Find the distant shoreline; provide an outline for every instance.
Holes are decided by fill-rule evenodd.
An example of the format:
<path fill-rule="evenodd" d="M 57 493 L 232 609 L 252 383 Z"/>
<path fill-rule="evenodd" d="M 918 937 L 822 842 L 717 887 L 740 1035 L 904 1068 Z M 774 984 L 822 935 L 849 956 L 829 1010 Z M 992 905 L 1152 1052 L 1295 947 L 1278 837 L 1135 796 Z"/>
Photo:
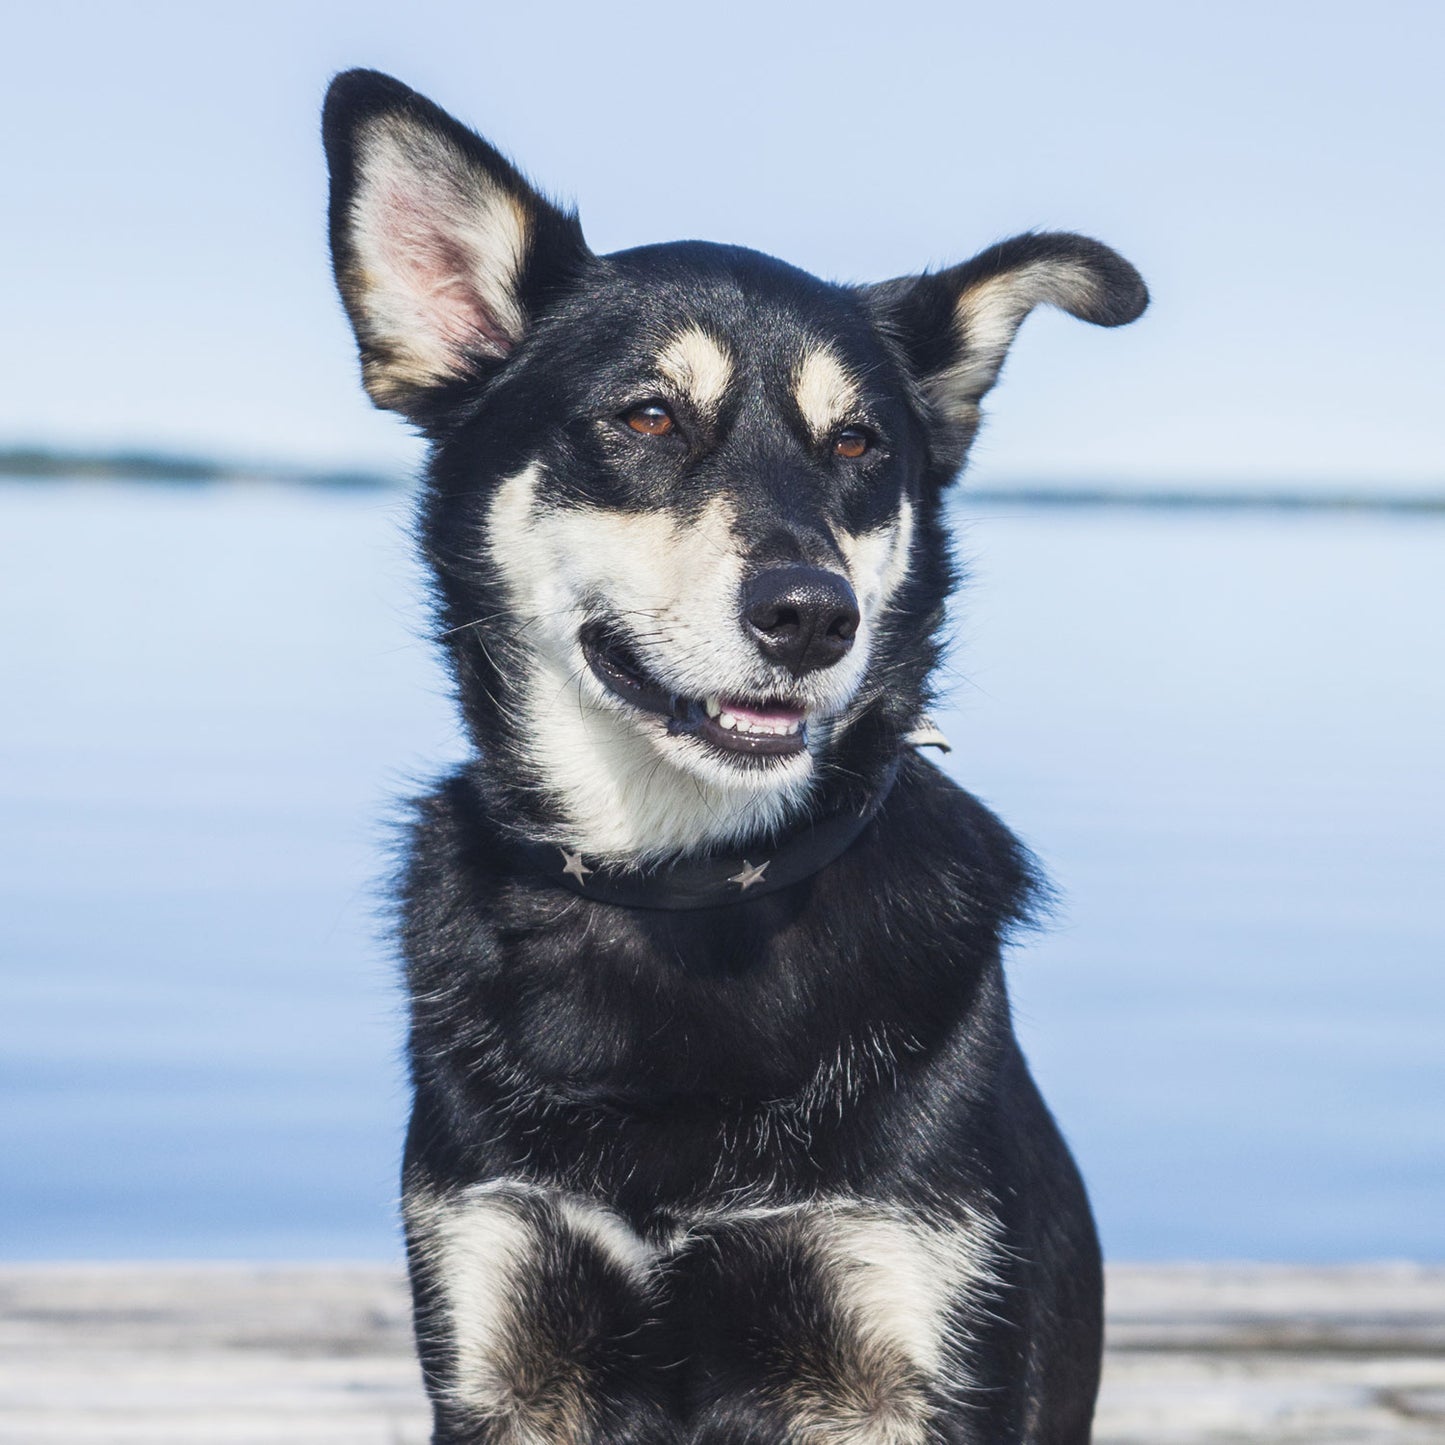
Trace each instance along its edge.
<path fill-rule="evenodd" d="M 1041 483 L 961 489 L 956 502 L 965 507 L 1004 505 L 1038 508 L 1136 509 L 1210 511 L 1360 511 L 1415 514 L 1445 514 L 1445 491 L 1374 493 L 1364 490 L 1327 490 L 1265 486 L 1214 490 Z M 0 449 L 0 480 L 137 482 L 161 485 L 233 484 L 261 483 L 325 489 L 399 491 L 411 485 L 403 475 L 358 469 L 329 469 L 277 464 L 245 464 L 205 458 L 136 451 L 106 452 L 67 452 L 36 448 Z"/>
<path fill-rule="evenodd" d="M 1271 489 L 1200 491 L 1088 487 L 1060 484 L 1056 486 L 1027 486 L 963 490 L 957 500 L 959 505 L 1009 504 L 1031 508 L 1090 508 L 1281 512 L 1332 511 L 1445 514 L 1445 493 L 1389 493 L 1289 491 Z"/>
<path fill-rule="evenodd" d="M 266 483 L 322 487 L 395 490 L 407 485 L 400 476 L 357 469 L 329 469 L 277 464 L 244 464 L 199 457 L 138 451 L 100 452 L 66 452 L 35 448 L 0 449 L 0 479 L 46 481 L 100 480 L 163 484 Z"/>

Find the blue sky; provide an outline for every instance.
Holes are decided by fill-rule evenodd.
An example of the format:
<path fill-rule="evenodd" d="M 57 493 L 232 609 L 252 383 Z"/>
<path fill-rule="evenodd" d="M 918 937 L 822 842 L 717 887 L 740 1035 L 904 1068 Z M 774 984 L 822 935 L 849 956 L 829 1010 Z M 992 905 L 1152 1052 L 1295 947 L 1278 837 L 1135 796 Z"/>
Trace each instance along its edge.
<path fill-rule="evenodd" d="M 869 279 L 964 257 L 998 237 L 1035 225 L 1083 229 L 1117 246 L 1146 272 L 1157 304 L 1138 326 L 1111 334 L 1041 314 L 1024 329 L 976 456 L 975 478 L 1246 484 L 1260 481 L 1407 488 L 1445 483 L 1445 188 L 1441 184 L 1443 7 L 1435 3 L 1325 4 L 737 4 L 703 7 L 359 3 L 11 7 L 0 108 L 6 224 L 0 231 L 0 325 L 10 359 L 0 398 L 0 442 L 150 445 L 234 456 L 397 467 L 415 453 L 401 425 L 366 404 L 326 267 L 317 108 L 329 74 L 354 63 L 389 69 L 477 126 L 553 193 L 576 201 L 597 250 L 690 234 L 754 245 L 836 279 Z"/>

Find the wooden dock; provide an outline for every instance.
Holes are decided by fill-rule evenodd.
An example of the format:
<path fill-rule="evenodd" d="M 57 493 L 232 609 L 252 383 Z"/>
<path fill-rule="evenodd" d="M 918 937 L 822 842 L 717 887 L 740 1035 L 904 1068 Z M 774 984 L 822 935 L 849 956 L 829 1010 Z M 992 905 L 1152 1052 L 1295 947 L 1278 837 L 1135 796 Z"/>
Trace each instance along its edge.
<path fill-rule="evenodd" d="M 410 1348 L 407 1298 L 398 1272 L 385 1268 L 150 1265 L 0 1266 L 0 1443 L 11 1445 L 426 1445 L 426 1413 Z M 1384 1445 L 1445 1445 L 1445 1267 L 1389 1265 L 1330 1268 L 1124 1265 L 1109 1276 L 1109 1351 L 1095 1445 Z"/>

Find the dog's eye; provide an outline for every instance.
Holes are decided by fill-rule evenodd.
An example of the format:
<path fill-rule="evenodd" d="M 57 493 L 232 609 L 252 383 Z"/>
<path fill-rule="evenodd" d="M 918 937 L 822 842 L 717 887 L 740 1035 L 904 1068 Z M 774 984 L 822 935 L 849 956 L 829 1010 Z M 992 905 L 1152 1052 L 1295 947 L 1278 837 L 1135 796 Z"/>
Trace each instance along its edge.
<path fill-rule="evenodd" d="M 664 436 L 673 431 L 675 424 L 673 417 L 667 407 L 657 402 L 650 402 L 633 408 L 624 414 L 622 419 L 629 428 L 640 434 L 651 436 Z"/>
<path fill-rule="evenodd" d="M 872 446 L 873 440 L 870 434 L 863 428 L 850 426 L 843 429 L 838 433 L 834 443 L 834 454 L 847 459 L 856 459 L 864 455 Z"/>

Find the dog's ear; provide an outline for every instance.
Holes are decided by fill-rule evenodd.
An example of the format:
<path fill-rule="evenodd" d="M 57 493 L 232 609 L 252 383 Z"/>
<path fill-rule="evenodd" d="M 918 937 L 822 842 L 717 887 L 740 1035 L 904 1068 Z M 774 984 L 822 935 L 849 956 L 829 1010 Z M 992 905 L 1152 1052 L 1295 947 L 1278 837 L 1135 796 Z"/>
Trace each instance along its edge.
<path fill-rule="evenodd" d="M 436 106 L 391 77 L 373 71 L 351 70 L 336 77 L 327 93 L 322 132 L 331 176 L 330 238 L 336 280 L 360 347 L 364 386 L 375 403 L 422 422 L 439 410 L 455 384 L 477 377 L 508 357 L 538 310 L 584 268 L 591 258 L 575 215 L 565 214 L 539 195 L 498 151 Z"/>
<path fill-rule="evenodd" d="M 900 347 L 931 409 L 938 461 L 953 471 L 960 465 L 979 423 L 979 402 L 996 381 L 1013 338 L 1028 313 L 1039 304 L 1053 305 L 1094 324 L 1113 327 L 1135 320 L 1149 303 L 1147 288 L 1137 270 L 1114 251 L 1094 240 L 1068 233 L 1029 233 L 998 243 L 967 262 L 939 272 L 898 279 L 863 288 L 863 297 L 883 330 Z"/>

